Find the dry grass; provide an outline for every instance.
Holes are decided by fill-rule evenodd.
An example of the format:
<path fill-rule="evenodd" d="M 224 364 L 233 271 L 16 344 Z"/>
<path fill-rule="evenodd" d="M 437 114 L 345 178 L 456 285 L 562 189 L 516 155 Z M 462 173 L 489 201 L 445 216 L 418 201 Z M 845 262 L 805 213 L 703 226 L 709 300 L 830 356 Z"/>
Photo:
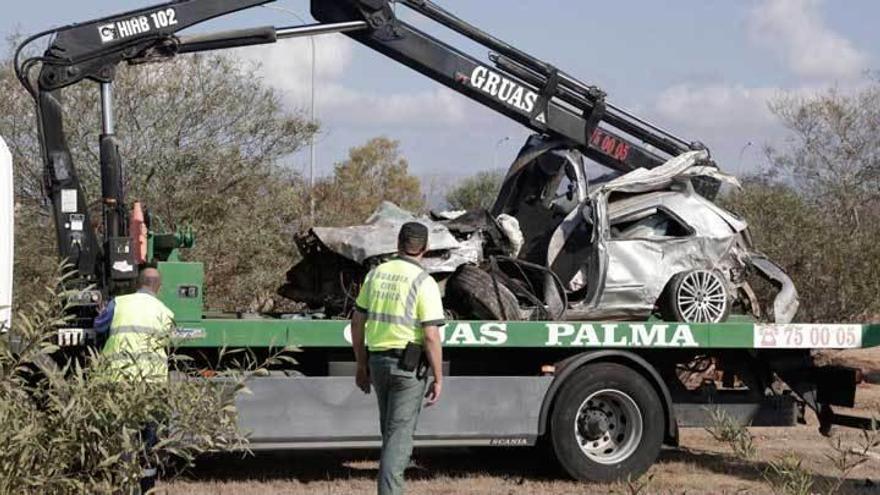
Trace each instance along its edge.
<path fill-rule="evenodd" d="M 757 453 L 753 461 L 737 459 L 726 444 L 716 441 L 708 432 L 698 429 L 682 430 L 681 448 L 664 450 L 658 462 L 649 473 L 653 478 L 640 493 L 682 495 L 749 494 L 753 495 L 774 493 L 761 474 L 770 466 L 770 462 L 792 453 L 796 453 L 819 486 L 832 482 L 837 474 L 825 455 L 830 451 L 829 440 L 819 435 L 815 424 L 791 428 L 751 428 Z M 260 494 L 321 495 L 374 494 L 374 478 L 377 467 L 374 452 L 305 452 L 278 454 L 261 454 L 245 459 L 227 456 L 207 461 L 188 478 L 161 488 L 169 495 L 254 495 Z M 414 465 L 408 472 L 407 493 L 415 495 L 537 494 L 558 495 L 577 495 L 619 493 L 634 493 L 626 485 L 606 486 L 577 483 L 567 479 L 550 460 L 550 455 L 534 449 L 451 449 L 442 451 L 428 450 L 416 453 Z M 880 453 L 850 473 L 839 493 L 857 495 L 880 495 Z M 860 403 L 866 405 L 880 404 L 880 385 L 864 385 L 859 388 Z M 846 441 L 856 442 L 858 433 L 840 428 L 837 432 Z"/>

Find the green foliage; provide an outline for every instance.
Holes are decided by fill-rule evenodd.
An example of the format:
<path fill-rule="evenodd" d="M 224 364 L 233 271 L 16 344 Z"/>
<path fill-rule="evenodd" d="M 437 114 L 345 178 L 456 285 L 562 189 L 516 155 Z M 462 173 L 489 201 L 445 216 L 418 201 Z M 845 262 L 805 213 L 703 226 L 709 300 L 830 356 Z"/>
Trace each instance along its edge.
<path fill-rule="evenodd" d="M 737 458 L 748 460 L 755 458 L 757 453 L 757 449 L 754 445 L 752 436 L 748 429 L 740 424 L 733 418 L 720 408 L 714 408 L 709 410 L 711 421 L 710 425 L 704 429 L 712 436 L 715 441 L 727 444 L 731 449 Z"/>
<path fill-rule="evenodd" d="M 378 207 L 384 201 L 390 201 L 409 211 L 418 212 L 424 208 L 424 198 L 422 194 L 419 179 L 409 174 L 407 159 L 400 155 L 399 142 L 383 137 L 379 137 L 370 140 L 362 146 L 352 148 L 346 161 L 336 164 L 333 177 L 316 184 L 315 192 L 316 200 L 316 214 L 315 225 L 328 226 L 342 226 L 363 223 Z"/>
<path fill-rule="evenodd" d="M 53 282 L 58 259 L 54 225 L 46 209 L 37 203 L 26 201 L 16 203 L 14 218 L 15 222 L 13 310 L 15 312 L 42 296 L 44 288 Z"/>
<path fill-rule="evenodd" d="M 163 469 L 166 478 L 173 475 L 172 464 L 183 468 L 193 465 L 196 456 L 207 451 L 226 451 L 246 448 L 246 440 L 238 430 L 234 396 L 246 390 L 245 379 L 257 371 L 228 373 L 221 385 L 197 376 L 182 376 L 165 384 L 147 383 L 141 380 L 131 380 L 121 383 L 109 381 L 105 373 L 108 363 L 102 354 L 94 353 L 76 358 L 63 358 L 54 342 L 57 328 L 65 323 L 64 293 L 55 289 L 61 283 L 54 283 L 44 290 L 44 295 L 16 314 L 12 329 L 0 338 L 0 440 L 0 494 L 37 493 L 81 493 L 112 494 L 138 483 L 146 455 L 152 465 Z M 140 431 L 146 423 L 158 424 L 159 444 L 146 453 Z"/>
<path fill-rule="evenodd" d="M 480 172 L 462 181 L 446 195 L 446 200 L 450 208 L 460 210 L 490 209 L 493 205 L 505 175 L 504 170 Z"/>
<path fill-rule="evenodd" d="M 801 306 L 798 315 L 798 321 L 870 321 L 880 315 L 880 245 L 876 241 L 880 236 L 880 223 L 853 230 L 852 225 L 840 222 L 820 207 L 811 205 L 805 197 L 787 185 L 765 181 L 751 182 L 747 181 L 742 192 L 729 200 L 726 205 L 748 219 L 756 248 L 786 269 L 798 290 Z M 764 301 L 768 301 L 772 291 L 765 290 Z"/>
<path fill-rule="evenodd" d="M 773 493 L 785 495 L 812 495 L 815 482 L 813 474 L 803 465 L 803 460 L 794 454 L 788 454 L 769 462 L 767 467 L 763 473 L 764 478 L 773 490 Z"/>
<path fill-rule="evenodd" d="M 129 202 L 140 199 L 169 230 L 187 224 L 197 231 L 196 247 L 183 255 L 206 262 L 207 296 L 211 305 L 243 309 L 272 293 L 296 252 L 289 235 L 300 227 L 307 211 L 308 192 L 297 174 L 282 164 L 285 158 L 300 148 L 317 129 L 316 124 L 283 109 L 278 93 L 252 74 L 254 67 L 223 56 L 183 56 L 166 63 L 119 68 L 115 82 L 116 130 L 120 142 Z M 0 133 L 9 144 L 14 158 L 17 239 L 16 292 L 18 306 L 38 293 L 50 271 L 45 270 L 56 255 L 54 228 L 41 192 L 42 168 L 32 102 L 13 76 L 10 62 L 5 59 L 0 67 Z M 71 151 L 87 196 L 95 201 L 100 193 L 98 143 L 100 128 L 99 93 L 95 84 L 83 83 L 63 90 L 65 125 Z"/>

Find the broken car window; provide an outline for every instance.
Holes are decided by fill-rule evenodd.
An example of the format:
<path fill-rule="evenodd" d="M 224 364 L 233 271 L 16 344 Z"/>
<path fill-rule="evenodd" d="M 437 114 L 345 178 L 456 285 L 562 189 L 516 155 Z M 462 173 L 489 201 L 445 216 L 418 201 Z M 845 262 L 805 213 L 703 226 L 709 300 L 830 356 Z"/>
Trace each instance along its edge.
<path fill-rule="evenodd" d="M 662 209 L 656 208 L 643 210 L 611 220 L 610 230 L 612 239 L 617 240 L 648 239 L 664 239 L 684 237 L 691 235 L 690 229 L 669 213 Z"/>

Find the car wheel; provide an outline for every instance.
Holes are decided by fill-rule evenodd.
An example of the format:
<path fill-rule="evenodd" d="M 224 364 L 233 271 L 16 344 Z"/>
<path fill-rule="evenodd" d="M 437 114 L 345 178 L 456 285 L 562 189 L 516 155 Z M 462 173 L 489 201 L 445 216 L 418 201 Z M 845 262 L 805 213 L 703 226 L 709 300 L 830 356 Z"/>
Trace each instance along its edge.
<path fill-rule="evenodd" d="M 521 319 L 521 314 L 516 296 L 498 279 L 494 279 L 489 273 L 475 266 L 463 264 L 447 282 L 446 287 L 446 301 L 448 306 L 459 315 L 469 318 L 489 320 L 516 320 Z"/>
<path fill-rule="evenodd" d="M 664 319 L 668 321 L 676 321 L 690 323 L 716 323 L 725 321 L 729 315 L 731 307 L 731 301 L 726 282 L 720 272 L 712 270 L 694 270 L 678 274 L 672 278 L 661 302 L 661 312 Z"/>
<path fill-rule="evenodd" d="M 611 482 L 641 475 L 653 464 L 660 452 L 665 431 L 664 411 L 656 391 L 643 376 L 631 368 L 615 363 L 596 363 L 584 367 L 568 378 L 560 391 L 551 416 L 551 438 L 556 456 L 567 473 L 577 480 L 600 482 Z"/>

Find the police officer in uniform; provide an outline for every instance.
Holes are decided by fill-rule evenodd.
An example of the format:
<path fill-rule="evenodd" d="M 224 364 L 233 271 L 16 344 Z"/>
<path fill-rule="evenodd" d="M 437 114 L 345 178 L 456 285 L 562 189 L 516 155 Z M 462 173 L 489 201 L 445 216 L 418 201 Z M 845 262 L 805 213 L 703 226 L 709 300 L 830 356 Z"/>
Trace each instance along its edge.
<path fill-rule="evenodd" d="M 163 385 L 168 383 L 168 361 L 166 350 L 171 334 L 174 314 L 157 297 L 161 284 L 160 274 L 156 268 L 145 268 L 139 274 L 138 284 L 139 288 L 136 293 L 115 297 L 94 322 L 97 335 L 106 339 L 102 352 L 109 362 L 109 380 L 124 383 L 136 380 Z M 141 483 L 141 493 L 145 493 L 154 487 L 157 475 L 156 467 L 146 465 Z M 141 432 L 147 453 L 158 442 L 155 424 L 146 424 Z"/>
<path fill-rule="evenodd" d="M 428 228 L 423 224 L 412 222 L 403 225 L 398 235 L 398 256 L 374 269 L 367 275 L 356 302 L 356 309 L 351 322 L 352 341 L 357 363 L 356 385 L 366 393 L 375 388 L 379 409 L 382 449 L 377 483 L 379 495 L 394 495 L 403 493 L 404 471 L 409 462 L 413 444 L 413 436 L 424 399 L 429 407 L 440 399 L 442 388 L 442 352 L 439 329 L 445 320 L 439 288 L 436 282 L 419 264 L 428 247 Z M 434 378 L 428 386 L 427 374 L 420 373 L 420 366 L 408 371 L 401 359 L 408 345 L 420 345 Z"/>

